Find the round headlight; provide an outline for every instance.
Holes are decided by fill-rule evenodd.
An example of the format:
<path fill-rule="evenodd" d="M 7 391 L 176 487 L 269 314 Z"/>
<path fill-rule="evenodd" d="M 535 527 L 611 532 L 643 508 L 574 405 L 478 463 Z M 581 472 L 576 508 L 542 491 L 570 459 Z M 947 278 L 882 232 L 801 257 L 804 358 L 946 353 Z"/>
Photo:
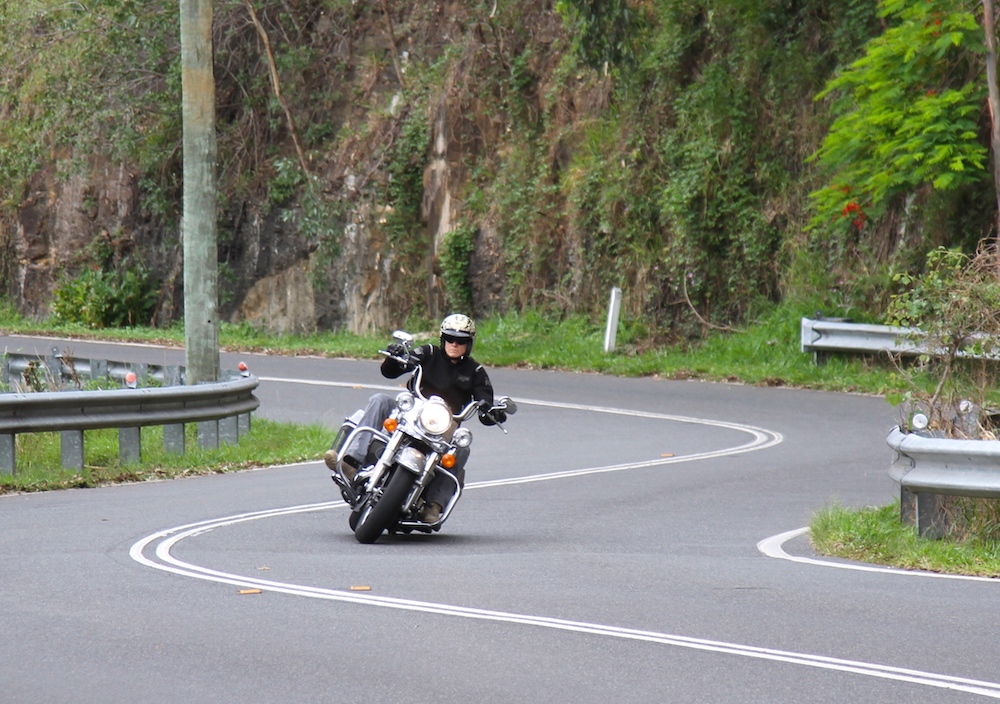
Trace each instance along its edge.
<path fill-rule="evenodd" d="M 448 407 L 442 403 L 432 402 L 427 402 L 421 410 L 419 419 L 421 426 L 428 432 L 435 435 L 442 435 L 447 431 L 452 422 L 452 416 Z"/>
<path fill-rule="evenodd" d="M 396 404 L 403 412 L 410 410 L 414 405 L 414 396 L 410 393 L 405 391 L 398 394 L 396 398 Z"/>
<path fill-rule="evenodd" d="M 466 428 L 463 427 L 456 430 L 453 436 L 452 441 L 456 446 L 462 448 L 467 447 L 471 444 L 473 437 L 472 432 Z"/>

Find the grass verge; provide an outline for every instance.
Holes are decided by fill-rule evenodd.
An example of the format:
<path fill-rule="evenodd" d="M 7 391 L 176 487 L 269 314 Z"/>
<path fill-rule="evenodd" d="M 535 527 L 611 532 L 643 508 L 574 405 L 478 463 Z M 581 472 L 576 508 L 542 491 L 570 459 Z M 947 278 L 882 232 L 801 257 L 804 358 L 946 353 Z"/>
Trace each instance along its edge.
<path fill-rule="evenodd" d="M 318 459 L 332 440 L 332 429 L 319 426 L 276 422 L 254 417 L 249 434 L 236 445 L 222 445 L 213 451 L 198 448 L 195 424 L 188 424 L 186 441 L 187 451 L 182 455 L 167 453 L 162 448 L 162 427 L 142 428 L 142 461 L 132 464 L 122 464 L 118 457 L 118 432 L 114 429 L 85 431 L 84 468 L 83 472 L 61 469 L 59 433 L 37 433 L 17 435 L 17 474 L 0 476 L 0 494 L 58 489 L 91 487 L 112 484 L 174 478 L 239 470 Z"/>
<path fill-rule="evenodd" d="M 915 528 L 900 522 L 899 504 L 896 502 L 882 507 L 859 509 L 850 509 L 837 505 L 828 506 L 817 513 L 810 524 L 811 541 L 819 553 L 852 560 L 916 570 L 1000 578 L 1000 540 L 986 539 L 967 532 L 959 532 L 941 540 L 930 540 L 919 537 Z"/>

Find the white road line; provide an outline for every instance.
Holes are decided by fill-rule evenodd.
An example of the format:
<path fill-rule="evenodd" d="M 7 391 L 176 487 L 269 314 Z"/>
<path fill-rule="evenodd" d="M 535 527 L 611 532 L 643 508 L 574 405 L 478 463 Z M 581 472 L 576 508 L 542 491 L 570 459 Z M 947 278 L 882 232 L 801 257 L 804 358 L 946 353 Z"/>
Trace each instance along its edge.
<path fill-rule="evenodd" d="M 916 577 L 985 582 L 1000 584 L 1000 580 L 996 578 L 978 576 L 946 574 L 919 570 L 911 570 L 847 562 L 836 562 L 829 560 L 791 555 L 784 550 L 785 543 L 808 532 L 808 528 L 804 527 L 776 535 L 760 541 L 757 545 L 758 550 L 767 557 L 785 560 L 801 564 L 824 567 L 908 577 Z"/>
<path fill-rule="evenodd" d="M 188 577 L 278 593 L 345 603 L 537 627 L 644 642 L 811 667 L 964 692 L 1000 700 L 1000 684 L 885 665 L 684 636 L 577 621 L 366 594 L 286 583 L 218 571 L 188 563 L 173 557 L 171 550 L 180 541 L 219 528 L 259 519 L 330 509 L 344 504 L 330 502 L 248 513 L 181 526 L 151 535 L 131 546 L 130 556 L 139 563 L 157 569 Z M 145 550 L 156 542 L 155 554 L 161 563 L 145 557 Z"/>
<path fill-rule="evenodd" d="M 1000 683 L 989 682 L 858 661 L 599 624 L 366 594 L 286 583 L 218 571 L 181 561 L 172 555 L 171 550 L 179 541 L 220 528 L 254 520 L 345 507 L 338 501 L 267 510 L 202 521 L 161 531 L 139 541 L 130 548 L 130 558 L 148 567 L 193 578 L 299 596 L 353 604 L 508 623 L 631 640 L 774 661 L 964 692 L 1000 700 Z M 779 433 L 746 425 L 663 414 L 565 403 L 517 399 L 522 404 L 659 419 L 721 427 L 749 433 L 752 440 L 737 447 L 692 455 L 468 484 L 467 489 L 479 489 L 568 478 L 592 474 L 629 470 L 743 453 L 772 447 L 784 441 Z M 812 562 L 806 558 L 794 558 L 783 551 L 782 544 L 805 531 L 801 528 L 760 542 L 757 546 L 764 554 L 800 562 Z M 399 386 L 379 386 L 268 377 L 260 377 L 261 381 L 268 381 L 338 387 L 398 390 Z M 146 556 L 147 549 L 155 544 L 155 560 Z M 827 567 L 833 564 L 814 561 Z M 872 567 L 873 571 L 889 571 Z"/>

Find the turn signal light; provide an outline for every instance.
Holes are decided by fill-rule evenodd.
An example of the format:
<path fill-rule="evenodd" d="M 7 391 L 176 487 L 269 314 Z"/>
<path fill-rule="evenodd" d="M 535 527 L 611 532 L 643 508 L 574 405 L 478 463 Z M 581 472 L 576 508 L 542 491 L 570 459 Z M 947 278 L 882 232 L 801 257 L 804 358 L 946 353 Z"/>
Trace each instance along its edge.
<path fill-rule="evenodd" d="M 445 469 L 449 469 L 453 468 L 456 462 L 456 456 L 450 453 L 442 456 L 440 463 Z"/>
<path fill-rule="evenodd" d="M 383 426 L 386 431 L 392 434 L 396 429 L 398 425 L 398 421 L 393 418 L 388 418 L 383 422 Z"/>

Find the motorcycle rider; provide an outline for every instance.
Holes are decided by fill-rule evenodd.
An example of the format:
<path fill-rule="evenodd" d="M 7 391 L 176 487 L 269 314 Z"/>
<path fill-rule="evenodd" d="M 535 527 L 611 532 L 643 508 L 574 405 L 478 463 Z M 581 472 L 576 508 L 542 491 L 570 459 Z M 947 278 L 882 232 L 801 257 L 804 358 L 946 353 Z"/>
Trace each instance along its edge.
<path fill-rule="evenodd" d="M 396 378 L 418 366 L 422 367 L 420 391 L 424 397 L 439 396 L 448 404 L 453 413 L 457 413 L 474 398 L 487 408 L 494 403 L 493 388 L 485 368 L 470 356 L 475 341 L 476 327 L 474 321 L 466 315 L 455 313 L 444 318 L 440 326 L 439 345 L 425 344 L 410 351 L 406 365 L 395 359 L 406 355 L 405 347 L 397 343 L 391 344 L 386 351 L 391 355 L 382 362 L 381 373 L 386 378 Z M 421 513 L 421 519 L 429 523 L 436 523 L 452 490 L 449 480 L 442 476 L 435 476 L 425 492 L 425 505 Z M 394 397 L 378 392 L 371 397 L 358 424 L 360 426 L 379 427 L 395 407 Z M 343 471 L 352 482 L 359 468 L 376 461 L 370 457 L 368 445 L 362 441 L 347 449 Z M 452 470 L 460 485 L 464 487 L 465 466 L 469 453 L 467 446 L 456 451 L 456 463 Z M 480 412 L 480 420 L 485 426 L 505 422 L 506 414 L 500 409 L 490 414 Z M 324 457 L 327 466 L 334 470 L 337 462 L 337 451 L 331 448 Z M 410 377 L 408 388 L 415 382 L 416 377 Z"/>

